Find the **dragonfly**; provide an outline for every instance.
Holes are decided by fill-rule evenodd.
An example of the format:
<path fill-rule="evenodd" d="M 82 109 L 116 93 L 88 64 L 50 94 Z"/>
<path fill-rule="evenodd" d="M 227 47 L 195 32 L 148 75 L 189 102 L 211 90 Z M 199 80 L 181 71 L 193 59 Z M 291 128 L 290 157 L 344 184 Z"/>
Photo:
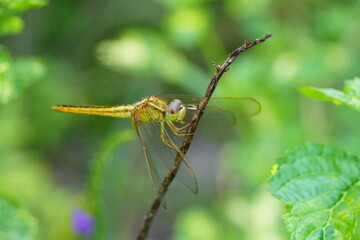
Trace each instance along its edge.
<path fill-rule="evenodd" d="M 195 194 L 198 194 L 198 184 L 193 170 L 183 153 L 180 150 L 176 139 L 180 138 L 188 134 L 187 130 L 191 119 L 196 110 L 198 109 L 201 97 L 181 96 L 165 96 L 163 97 L 151 96 L 144 98 L 133 104 L 109 106 L 89 106 L 57 105 L 53 106 L 51 110 L 67 113 L 96 115 L 119 118 L 127 118 L 131 119 L 131 123 L 139 138 L 143 149 L 149 174 L 156 197 L 160 197 L 161 179 L 158 168 L 158 162 L 162 162 L 167 168 L 172 169 L 177 154 L 181 159 L 181 163 L 176 176 L 181 182 Z M 213 122 L 221 128 L 235 124 L 238 118 L 246 117 L 255 115 L 260 112 L 261 107 L 259 103 L 254 99 L 246 97 L 213 97 L 209 101 L 200 124 L 204 121 Z M 162 206 L 166 209 L 166 201 L 163 197 Z"/>

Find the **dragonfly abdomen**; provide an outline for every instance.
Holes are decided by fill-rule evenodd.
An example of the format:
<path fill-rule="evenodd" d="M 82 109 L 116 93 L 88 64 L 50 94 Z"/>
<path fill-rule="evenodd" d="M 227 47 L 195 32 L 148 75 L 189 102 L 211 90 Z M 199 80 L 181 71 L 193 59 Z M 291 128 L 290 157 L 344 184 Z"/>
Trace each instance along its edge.
<path fill-rule="evenodd" d="M 52 107 L 52 111 L 53 110 L 67 113 L 82 114 L 96 115 L 123 118 L 130 118 L 134 107 L 131 105 L 122 105 L 106 107 L 107 106 L 83 106 L 61 105 L 57 105 Z"/>

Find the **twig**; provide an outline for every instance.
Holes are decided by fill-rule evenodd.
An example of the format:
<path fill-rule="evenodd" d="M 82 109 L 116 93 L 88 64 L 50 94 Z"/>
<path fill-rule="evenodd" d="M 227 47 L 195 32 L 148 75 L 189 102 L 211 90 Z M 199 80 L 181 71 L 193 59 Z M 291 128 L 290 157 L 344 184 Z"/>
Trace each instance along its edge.
<path fill-rule="evenodd" d="M 227 58 L 222 65 L 212 64 L 216 67 L 216 71 L 209 84 L 204 96 L 201 101 L 198 108 L 193 117 L 190 124 L 188 131 L 189 134 L 185 136 L 184 140 L 179 150 L 185 155 L 188 150 L 190 146 L 199 121 L 206 107 L 208 102 L 214 91 L 221 77 L 225 72 L 229 70 L 229 67 L 240 53 L 247 50 L 256 45 L 263 42 L 272 36 L 272 34 L 267 34 L 262 37 L 252 42 L 247 42 L 229 54 Z M 155 198 L 147 215 L 146 216 L 142 227 L 136 240 L 145 240 L 149 230 L 153 219 L 159 208 L 161 204 L 161 201 L 169 186 L 175 177 L 178 169 L 181 163 L 181 157 L 178 153 L 173 166 L 165 177 L 163 181 L 159 192 L 159 196 Z"/>

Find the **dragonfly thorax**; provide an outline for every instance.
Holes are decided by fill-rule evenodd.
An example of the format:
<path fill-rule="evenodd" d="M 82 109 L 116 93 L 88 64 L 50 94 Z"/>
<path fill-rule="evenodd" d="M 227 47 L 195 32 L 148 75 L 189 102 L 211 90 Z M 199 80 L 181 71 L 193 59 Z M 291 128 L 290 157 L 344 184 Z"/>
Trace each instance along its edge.
<path fill-rule="evenodd" d="M 166 118 L 172 121 L 182 121 L 184 118 L 186 114 L 186 108 L 180 100 L 176 99 L 174 99 L 168 104 L 166 114 Z"/>

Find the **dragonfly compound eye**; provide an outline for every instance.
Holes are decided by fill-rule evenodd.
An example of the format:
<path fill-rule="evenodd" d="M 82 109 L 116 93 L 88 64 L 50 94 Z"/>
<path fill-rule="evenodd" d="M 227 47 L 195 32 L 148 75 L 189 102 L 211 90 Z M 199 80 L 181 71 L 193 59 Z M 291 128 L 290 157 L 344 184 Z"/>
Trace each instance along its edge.
<path fill-rule="evenodd" d="M 182 102 L 183 101 L 177 100 L 179 99 L 174 99 L 169 103 L 167 107 L 166 118 L 172 121 L 182 121 L 186 113 L 186 109 Z"/>
<path fill-rule="evenodd" d="M 168 112 L 171 114 L 175 114 L 179 112 L 181 107 L 183 106 L 183 104 L 180 100 L 176 99 L 172 100 L 168 106 Z"/>

